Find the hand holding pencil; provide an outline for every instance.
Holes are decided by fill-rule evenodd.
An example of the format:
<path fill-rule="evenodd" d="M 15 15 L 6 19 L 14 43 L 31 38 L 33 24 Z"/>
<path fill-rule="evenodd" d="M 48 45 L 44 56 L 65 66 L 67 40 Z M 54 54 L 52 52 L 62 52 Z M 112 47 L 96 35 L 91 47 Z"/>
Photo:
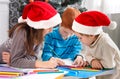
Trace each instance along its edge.
<path fill-rule="evenodd" d="M 58 65 L 65 65 L 65 64 L 60 58 L 56 58 L 52 57 L 49 59 L 52 60 L 56 61 Z"/>

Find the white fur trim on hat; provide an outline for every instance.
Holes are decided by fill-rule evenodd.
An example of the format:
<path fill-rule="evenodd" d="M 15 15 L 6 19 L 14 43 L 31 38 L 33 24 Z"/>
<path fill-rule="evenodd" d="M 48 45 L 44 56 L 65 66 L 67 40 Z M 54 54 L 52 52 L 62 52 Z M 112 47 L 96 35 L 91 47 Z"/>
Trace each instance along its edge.
<path fill-rule="evenodd" d="M 21 22 L 27 22 L 27 24 L 31 27 L 35 28 L 36 29 L 45 29 L 56 26 L 57 25 L 61 23 L 62 21 L 61 22 L 61 18 L 58 12 L 56 15 L 51 18 L 47 20 L 43 20 L 37 21 L 36 22 L 29 19 L 30 18 L 24 19 L 23 20 L 21 16 L 18 20 L 19 24 Z"/>
<path fill-rule="evenodd" d="M 26 19 L 23 19 L 21 15 L 18 19 L 18 23 L 25 22 L 26 22 Z"/>
<path fill-rule="evenodd" d="M 112 30 L 116 29 L 117 25 L 118 24 L 114 21 L 111 21 L 111 22 L 108 28 L 111 30 Z"/>
<path fill-rule="evenodd" d="M 97 27 L 91 27 L 93 26 L 89 27 L 91 26 L 86 26 L 78 23 L 74 20 L 72 28 L 73 30 L 79 33 L 90 35 L 95 35 L 100 34 L 103 30 L 101 29 L 103 28 L 99 26 Z"/>

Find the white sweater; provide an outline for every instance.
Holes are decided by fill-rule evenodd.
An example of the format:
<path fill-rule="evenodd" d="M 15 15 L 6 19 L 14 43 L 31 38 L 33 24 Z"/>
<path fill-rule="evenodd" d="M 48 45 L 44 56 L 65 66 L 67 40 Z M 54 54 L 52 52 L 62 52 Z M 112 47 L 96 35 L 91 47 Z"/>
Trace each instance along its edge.
<path fill-rule="evenodd" d="M 82 51 L 83 54 L 85 54 L 85 57 L 88 62 L 91 63 L 92 59 L 99 59 L 104 68 L 115 68 L 117 69 L 117 73 L 116 73 L 112 75 L 102 77 L 96 78 L 99 79 L 119 79 L 120 77 L 120 51 L 116 44 L 115 44 L 109 36 L 109 35 L 105 33 L 101 33 L 97 39 L 92 45 L 88 47 L 89 46 L 85 46 L 85 50 Z"/>

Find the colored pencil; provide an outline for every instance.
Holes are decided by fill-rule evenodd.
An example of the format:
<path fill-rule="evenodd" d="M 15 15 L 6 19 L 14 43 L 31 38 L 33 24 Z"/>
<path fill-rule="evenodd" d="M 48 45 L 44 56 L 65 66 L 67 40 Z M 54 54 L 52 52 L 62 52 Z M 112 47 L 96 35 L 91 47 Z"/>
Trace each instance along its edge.
<path fill-rule="evenodd" d="M 64 71 L 57 71 L 55 72 L 37 72 L 37 74 L 47 74 L 58 73 L 64 73 Z"/>
<path fill-rule="evenodd" d="M 53 52 L 53 54 L 54 54 L 59 58 L 60 58 L 58 54 L 54 51 L 50 45 L 47 46 L 49 47 L 51 52 Z"/>
<path fill-rule="evenodd" d="M 0 72 L 0 75 L 9 75 L 20 76 L 24 74 L 17 72 L 16 72 Z"/>
<path fill-rule="evenodd" d="M 52 69 L 50 70 L 51 69 L 47 70 L 42 69 L 44 70 L 33 70 L 33 72 L 55 72 L 60 71 L 58 69 L 54 69 L 54 70 Z"/>

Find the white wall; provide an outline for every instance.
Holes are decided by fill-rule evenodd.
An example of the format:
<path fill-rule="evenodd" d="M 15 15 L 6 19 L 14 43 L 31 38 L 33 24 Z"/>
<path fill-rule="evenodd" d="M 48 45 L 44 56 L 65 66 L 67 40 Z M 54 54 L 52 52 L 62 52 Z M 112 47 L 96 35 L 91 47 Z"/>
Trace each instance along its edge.
<path fill-rule="evenodd" d="M 104 31 L 108 33 L 109 33 L 110 36 L 117 45 L 119 48 L 120 50 L 120 0 L 115 1 L 117 0 L 111 0 L 111 1 L 108 5 L 109 0 L 83 0 L 83 6 L 87 8 L 89 10 L 99 10 L 107 14 L 110 18 L 112 20 L 117 22 L 117 28 L 115 30 L 111 30 L 107 28 L 104 28 Z M 113 2 L 115 3 L 112 3 Z"/>
<path fill-rule="evenodd" d="M 8 26 L 9 22 L 9 0 L 0 0 L 0 44 L 4 42 L 8 37 L 8 33 L 7 32 L 9 28 L 9 24 Z"/>
<path fill-rule="evenodd" d="M 116 13 L 118 14 L 112 14 L 111 17 L 112 20 L 117 22 L 117 28 L 114 30 L 110 30 L 107 28 L 104 29 L 105 32 L 109 33 L 110 36 L 117 45 L 119 48 L 120 50 L 120 13 Z"/>

